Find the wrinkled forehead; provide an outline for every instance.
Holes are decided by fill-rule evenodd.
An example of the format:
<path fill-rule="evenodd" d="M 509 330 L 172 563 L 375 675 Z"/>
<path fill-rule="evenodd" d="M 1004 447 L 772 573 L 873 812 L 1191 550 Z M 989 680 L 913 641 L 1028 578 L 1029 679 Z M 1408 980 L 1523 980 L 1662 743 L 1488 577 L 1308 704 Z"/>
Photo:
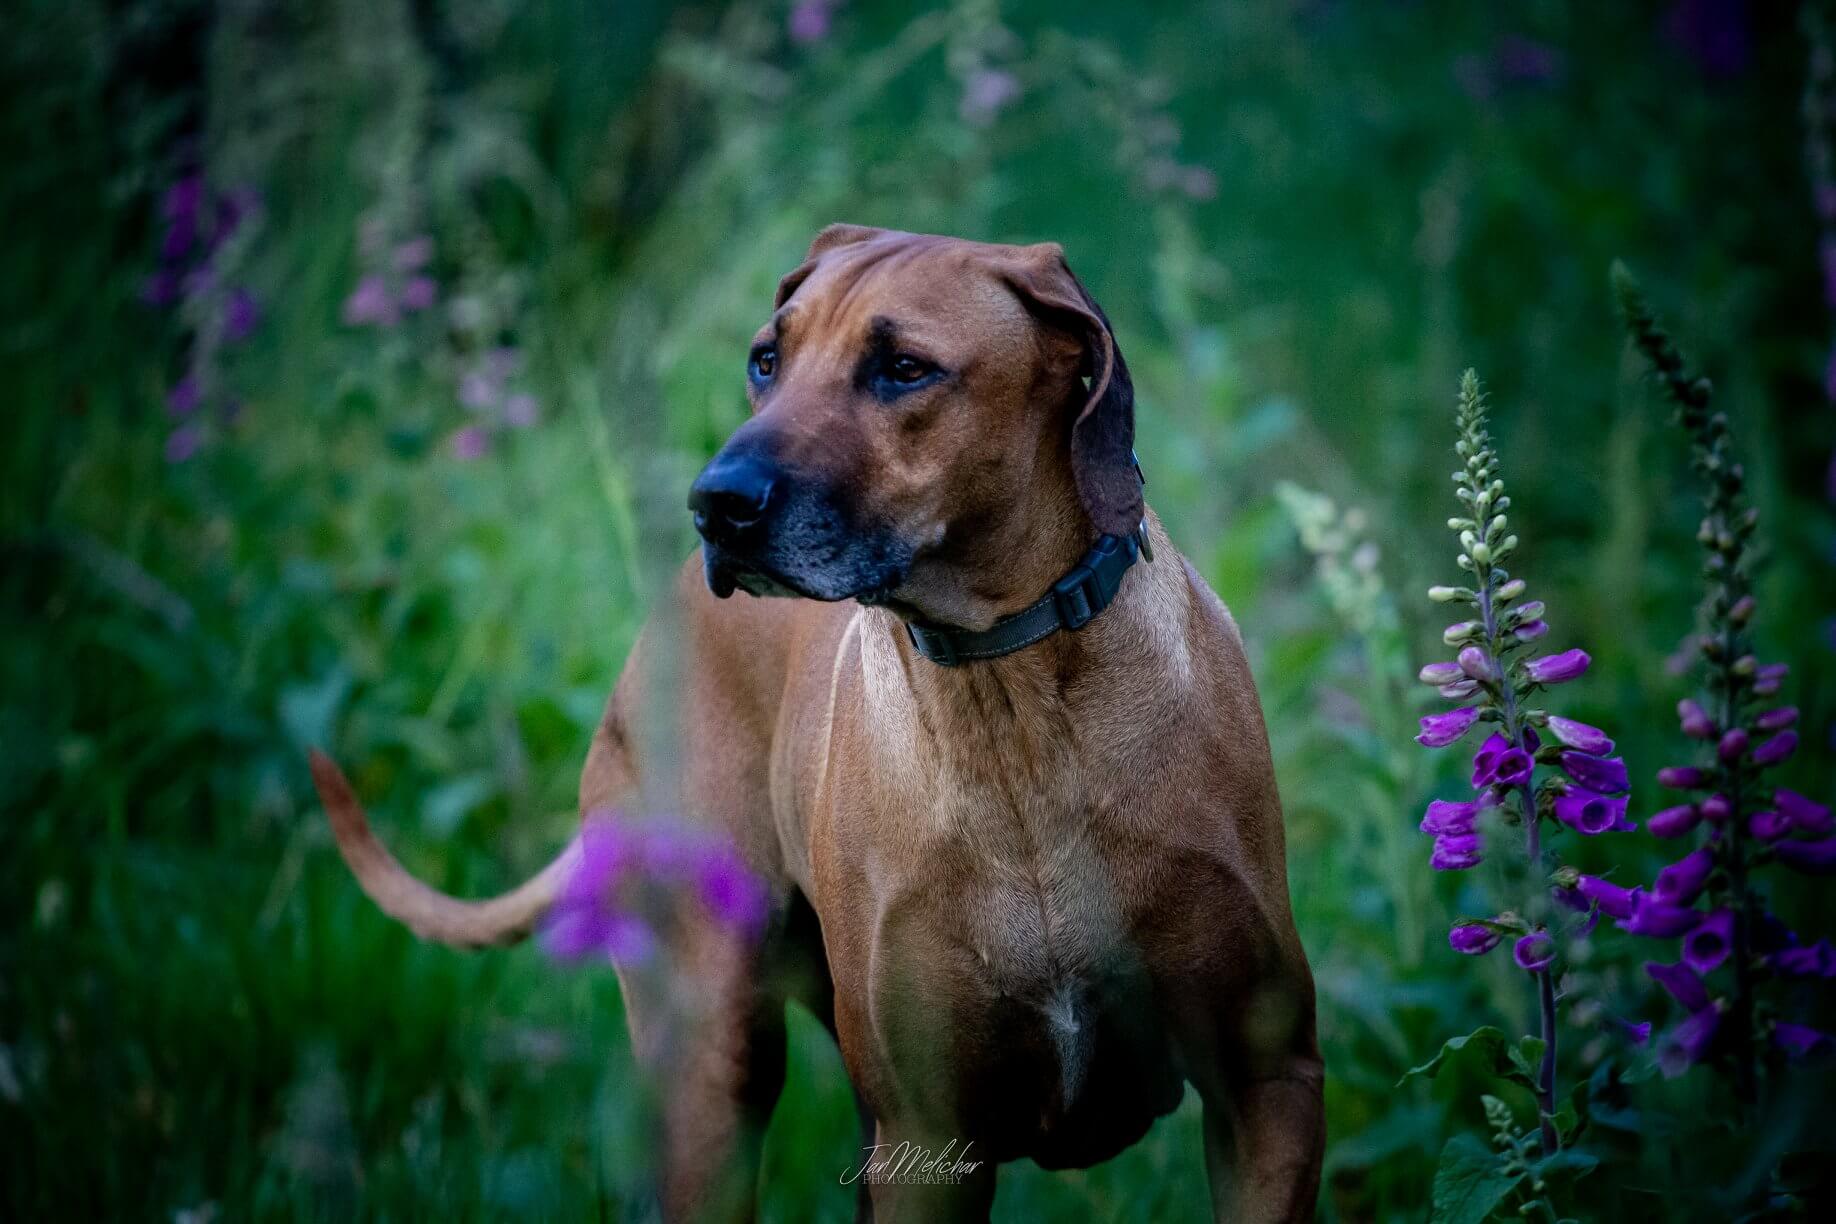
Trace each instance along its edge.
<path fill-rule="evenodd" d="M 942 354 L 964 353 L 1031 333 L 1033 322 L 1003 277 L 1005 248 L 945 238 L 901 235 L 852 245 L 827 253 L 772 320 L 781 342 L 790 345 L 829 342 L 845 346 L 888 337 Z"/>

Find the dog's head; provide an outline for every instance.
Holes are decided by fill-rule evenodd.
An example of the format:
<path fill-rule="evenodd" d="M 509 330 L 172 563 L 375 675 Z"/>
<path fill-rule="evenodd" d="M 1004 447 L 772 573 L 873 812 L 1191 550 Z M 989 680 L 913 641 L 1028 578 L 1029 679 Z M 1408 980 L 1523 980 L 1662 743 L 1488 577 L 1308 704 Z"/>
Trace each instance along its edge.
<path fill-rule="evenodd" d="M 907 614 L 961 624 L 986 621 L 1001 592 L 999 557 L 1005 552 L 1078 539 L 1068 563 L 1099 534 L 1127 535 L 1142 520 L 1141 490 L 1132 458 L 1134 392 L 1107 319 L 1071 273 L 1057 244 L 1012 247 L 837 224 L 817 235 L 804 262 L 781 280 L 773 315 L 753 340 L 745 377 L 753 414 L 706 467 L 689 494 L 711 590 L 723 598 L 735 590 L 888 604 Z"/>

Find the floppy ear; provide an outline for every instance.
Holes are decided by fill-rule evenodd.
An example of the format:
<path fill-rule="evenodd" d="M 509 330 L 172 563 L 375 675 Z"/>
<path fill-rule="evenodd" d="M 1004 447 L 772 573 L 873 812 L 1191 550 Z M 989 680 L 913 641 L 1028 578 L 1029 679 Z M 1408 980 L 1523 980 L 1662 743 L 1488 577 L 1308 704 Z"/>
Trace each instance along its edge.
<path fill-rule="evenodd" d="M 1144 513 L 1141 483 L 1133 455 L 1134 395 L 1128 369 L 1106 316 L 1070 270 L 1058 244 L 1046 243 L 1021 249 L 1019 261 L 1007 272 L 1006 281 L 1026 306 L 1049 326 L 1070 332 L 1081 341 L 1084 357 L 1081 372 L 1090 379 L 1087 397 L 1071 426 L 1070 446 L 1074 480 L 1083 506 L 1100 533 L 1122 537 L 1137 529 Z"/>
<path fill-rule="evenodd" d="M 826 227 L 815 236 L 806 254 L 805 261 L 781 279 L 778 286 L 773 309 L 781 307 L 812 272 L 821 256 L 831 250 L 869 240 L 889 232 L 879 228 L 840 223 L 834 223 Z"/>

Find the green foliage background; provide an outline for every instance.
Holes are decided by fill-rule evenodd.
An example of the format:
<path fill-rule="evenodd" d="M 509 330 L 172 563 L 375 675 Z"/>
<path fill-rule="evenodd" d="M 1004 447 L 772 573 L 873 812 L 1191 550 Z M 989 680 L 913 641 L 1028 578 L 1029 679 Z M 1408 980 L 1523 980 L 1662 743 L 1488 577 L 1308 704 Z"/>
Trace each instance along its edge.
<path fill-rule="evenodd" d="M 1530 997 L 1508 961 L 1454 958 L 1443 925 L 1480 904 L 1481 879 L 1432 878 L 1414 821 L 1459 764 L 1415 749 L 1409 673 L 1441 649 L 1422 587 L 1448 579 L 1452 400 L 1460 368 L 1475 364 L 1492 387 L 1525 576 L 1549 603 L 1553 645 L 1585 645 L 1597 662 L 1567 712 L 1613 729 L 1640 783 L 1634 814 L 1660 806 L 1649 774 L 1680 753 L 1670 710 L 1688 684 L 1664 666 L 1693 622 L 1695 509 L 1680 439 L 1624 352 L 1605 281 L 1609 260 L 1626 257 L 1722 389 L 1764 514 L 1763 641 L 1791 662 L 1808 740 L 1787 781 L 1830 795 L 1832 521 L 1821 495 L 1836 430 L 1819 382 L 1829 334 L 1797 107 L 1807 54 L 1788 6 L 1750 6 L 1751 57 L 1717 76 L 1665 34 L 1669 5 L 1334 3 L 840 5 L 822 40 L 791 42 L 783 5 L 395 0 L 207 3 L 25 2 L 1 45 L 0 356 L 12 386 L 0 472 L 0 1191 L 9 1215 L 166 1217 L 215 1205 L 224 1217 L 644 1217 L 641 1101 L 610 972 L 563 972 L 528 948 L 471 957 L 418 945 L 367 905 L 334 856 L 304 773 L 305 746 L 331 745 L 410 867 L 455 892 L 486 893 L 521 878 L 564 840 L 587 735 L 651 597 L 689 548 L 686 479 L 741 418 L 744 345 L 814 230 L 835 219 L 1007 241 L 1058 240 L 1113 320 L 1136 377 L 1151 502 L 1244 626 L 1278 752 L 1298 919 L 1319 978 L 1332 1142 L 1323 1217 L 1420 1218 L 1443 1142 L 1482 1117 L 1471 1088 L 1396 1080 L 1451 1035 L 1487 1021 L 1524 1032 Z M 190 139 L 218 185 L 256 184 L 266 206 L 229 270 L 263 299 L 261 327 L 220 364 L 245 406 L 187 463 L 166 463 L 166 391 L 184 367 L 186 326 L 138 300 L 157 248 L 156 205 Z M 485 301 L 543 407 L 540 427 L 504 433 L 481 461 L 455 458 L 457 346 L 433 319 L 387 334 L 339 320 L 358 273 L 358 219 L 380 213 L 436 238 L 443 298 Z M 1716 1142 L 1684 1158 L 1669 1136 L 1717 1123 L 1702 1084 L 1649 1085 L 1619 1142 L 1636 1174 L 1593 1179 L 1617 1216 L 1726 1218 L 1705 1194 L 1763 1180 L 1777 1151 Z M 1204 1218 L 1196 1107 L 1191 1100 L 1135 1150 L 1089 1173 L 1012 1172 L 996 1206 L 1002 1220 Z M 765 1219 L 848 1219 L 853 1120 L 838 1056 L 800 1015 L 789 1091 L 768 1145 Z M 1664 1018 L 1625 938 L 1603 930 L 1575 971 L 1580 1038 L 1563 1053 L 1569 1083 L 1622 1054 L 1606 1013 Z M 1626 835 L 1577 849 L 1581 865 L 1643 879 L 1661 859 L 1648 839 Z M 1009 73 L 1020 95 L 990 117 L 964 111 L 964 90 L 985 71 Z M 1828 934 L 1829 902 L 1787 886 L 1777 904 L 1811 935 Z M 1326 582 L 1295 534 L 1311 513 Z M 1301 488 L 1360 511 L 1349 529 Z M 1555 57 L 1527 73 L 1523 39 Z"/>

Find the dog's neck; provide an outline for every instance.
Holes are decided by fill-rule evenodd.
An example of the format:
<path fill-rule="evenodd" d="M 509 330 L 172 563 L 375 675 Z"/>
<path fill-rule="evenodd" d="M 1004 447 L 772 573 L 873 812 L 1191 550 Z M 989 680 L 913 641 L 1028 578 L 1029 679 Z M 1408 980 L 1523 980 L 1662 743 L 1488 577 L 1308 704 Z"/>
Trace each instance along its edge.
<path fill-rule="evenodd" d="M 1137 689 L 1190 671 L 1184 659 L 1190 606 L 1183 561 L 1150 511 L 1146 525 L 1156 560 L 1137 562 L 1124 576 L 1116 597 L 1104 611 L 1078 631 L 1061 630 L 1011 654 L 946 668 L 925 658 L 915 650 L 900 619 L 885 609 L 863 609 L 862 630 L 874 636 L 874 670 L 894 664 L 920 706 L 936 708 L 943 718 L 967 708 L 985 708 L 990 700 L 1025 723 L 1028 712 L 1061 714 L 1070 706 L 1089 699 L 1129 701 Z M 1025 581 L 1016 577 L 1000 615 L 1031 603 L 1089 546 L 1089 540 L 1067 533 L 1060 552 Z"/>

